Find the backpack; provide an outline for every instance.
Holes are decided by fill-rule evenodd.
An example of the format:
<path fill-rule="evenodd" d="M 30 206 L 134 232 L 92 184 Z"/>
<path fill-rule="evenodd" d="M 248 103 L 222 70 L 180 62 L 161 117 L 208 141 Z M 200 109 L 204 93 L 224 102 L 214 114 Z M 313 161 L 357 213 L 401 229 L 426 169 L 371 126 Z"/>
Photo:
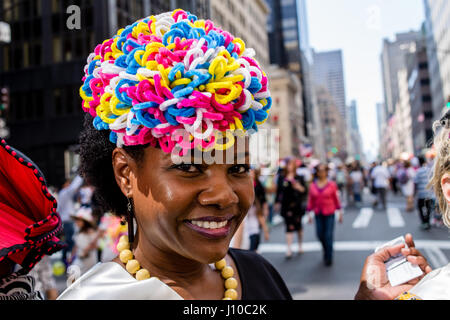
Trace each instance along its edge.
<path fill-rule="evenodd" d="M 407 171 L 408 170 L 402 169 L 400 173 L 399 174 L 398 179 L 400 184 L 406 184 L 409 180 L 408 174 Z"/>

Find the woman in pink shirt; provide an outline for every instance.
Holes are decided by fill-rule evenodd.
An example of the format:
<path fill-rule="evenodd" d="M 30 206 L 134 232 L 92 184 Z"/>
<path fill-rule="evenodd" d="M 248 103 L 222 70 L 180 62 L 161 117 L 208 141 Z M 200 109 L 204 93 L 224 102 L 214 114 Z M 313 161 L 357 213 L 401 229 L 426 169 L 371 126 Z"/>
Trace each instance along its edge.
<path fill-rule="evenodd" d="M 324 252 L 324 262 L 326 266 L 331 266 L 332 262 L 333 246 L 333 234 L 335 222 L 335 211 L 339 210 L 339 222 L 342 223 L 343 219 L 343 213 L 338 195 L 338 188 L 335 182 L 328 180 L 328 167 L 324 164 L 320 164 L 315 167 L 315 178 L 309 189 L 307 211 L 315 213 L 316 229 L 317 236 L 322 244 Z M 310 217 L 310 223 L 313 221 Z"/>

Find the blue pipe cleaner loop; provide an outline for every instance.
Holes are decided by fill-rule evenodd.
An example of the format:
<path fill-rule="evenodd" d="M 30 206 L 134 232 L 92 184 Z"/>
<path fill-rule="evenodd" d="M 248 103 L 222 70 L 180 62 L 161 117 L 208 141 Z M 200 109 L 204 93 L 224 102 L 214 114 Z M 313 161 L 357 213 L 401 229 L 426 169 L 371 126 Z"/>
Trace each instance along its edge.
<path fill-rule="evenodd" d="M 162 122 L 160 120 L 156 119 L 150 114 L 149 113 L 144 111 L 145 110 L 138 110 L 135 114 L 137 121 L 138 119 L 139 124 L 141 124 L 146 127 L 151 128 L 153 128 Z"/>

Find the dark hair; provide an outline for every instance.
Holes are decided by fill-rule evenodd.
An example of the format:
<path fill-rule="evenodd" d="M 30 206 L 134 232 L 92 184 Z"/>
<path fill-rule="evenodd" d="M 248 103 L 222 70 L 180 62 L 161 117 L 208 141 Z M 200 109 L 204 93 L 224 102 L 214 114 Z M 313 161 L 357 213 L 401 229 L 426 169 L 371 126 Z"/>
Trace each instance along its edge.
<path fill-rule="evenodd" d="M 119 216 L 127 214 L 127 199 L 121 191 L 115 180 L 112 164 L 112 155 L 113 151 L 117 146 L 109 140 L 110 130 L 98 130 L 93 127 L 93 118 L 90 114 L 86 114 L 84 120 L 83 129 L 80 135 L 80 164 L 79 173 L 85 180 L 89 184 L 95 187 L 95 191 L 94 196 L 100 210 L 104 212 L 109 211 Z M 123 149 L 134 159 L 138 162 L 142 160 L 144 153 L 144 149 L 149 145 L 141 145 L 139 146 L 124 146 Z"/>
<path fill-rule="evenodd" d="M 314 170 L 313 175 L 314 179 L 318 179 L 318 173 L 317 175 L 318 169 L 320 166 L 324 166 L 327 173 L 328 173 L 329 169 L 328 165 L 324 163 L 321 163 L 317 164 L 314 168 Z"/>
<path fill-rule="evenodd" d="M 420 155 L 419 154 L 418 159 L 420 166 L 424 166 L 422 165 L 425 164 L 426 160 L 424 156 Z"/>
<path fill-rule="evenodd" d="M 80 233 L 84 233 L 89 231 L 90 230 L 96 230 L 97 228 L 95 226 L 88 222 L 83 219 L 79 218 L 74 218 L 77 220 L 81 221 L 83 225 L 82 226 L 79 230 Z"/>

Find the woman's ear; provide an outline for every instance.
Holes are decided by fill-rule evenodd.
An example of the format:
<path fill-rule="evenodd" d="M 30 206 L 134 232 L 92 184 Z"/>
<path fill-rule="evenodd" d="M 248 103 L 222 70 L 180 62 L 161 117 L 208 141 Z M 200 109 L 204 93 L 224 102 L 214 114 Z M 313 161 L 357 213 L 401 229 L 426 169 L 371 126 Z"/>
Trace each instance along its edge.
<path fill-rule="evenodd" d="M 444 174 L 441 179 L 441 186 L 443 193 L 448 205 L 449 204 L 450 206 L 450 173 L 448 172 Z"/>
<path fill-rule="evenodd" d="M 131 178 L 133 174 L 133 168 L 135 168 L 135 161 L 127 153 L 123 148 L 115 148 L 112 154 L 112 164 L 115 177 L 117 183 L 123 194 L 128 198 L 132 197 L 132 182 Z"/>

